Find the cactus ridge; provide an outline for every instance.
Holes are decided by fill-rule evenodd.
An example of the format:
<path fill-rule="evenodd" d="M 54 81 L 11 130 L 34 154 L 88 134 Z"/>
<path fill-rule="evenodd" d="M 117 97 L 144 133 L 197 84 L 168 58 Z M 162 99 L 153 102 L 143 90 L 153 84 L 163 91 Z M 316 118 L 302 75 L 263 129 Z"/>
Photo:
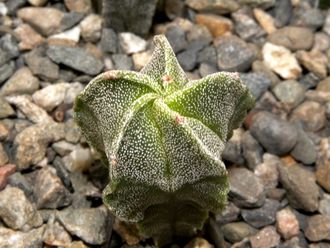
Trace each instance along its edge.
<path fill-rule="evenodd" d="M 105 203 L 115 215 L 124 220 L 138 222 L 143 233 L 148 236 L 153 236 L 160 244 L 168 242 L 175 236 L 188 236 L 200 228 L 210 212 L 217 212 L 224 206 L 228 190 L 227 173 L 221 157 L 226 142 L 232 134 L 233 129 L 238 127 L 249 109 L 253 108 L 254 100 L 246 86 L 242 84 L 237 74 L 221 72 L 213 74 L 201 79 L 189 82 L 168 42 L 164 36 L 156 36 L 154 53 L 152 59 L 141 72 L 121 71 L 112 71 L 106 72 L 93 79 L 77 98 L 74 107 L 75 119 L 90 145 L 100 152 L 102 159 L 109 167 L 110 182 L 103 193 Z"/>

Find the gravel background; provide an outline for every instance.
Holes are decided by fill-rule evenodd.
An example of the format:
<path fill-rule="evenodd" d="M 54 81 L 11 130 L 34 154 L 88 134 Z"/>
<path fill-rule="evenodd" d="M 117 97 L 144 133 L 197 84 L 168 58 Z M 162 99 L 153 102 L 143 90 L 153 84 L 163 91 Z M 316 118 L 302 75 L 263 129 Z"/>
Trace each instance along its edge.
<path fill-rule="evenodd" d="M 75 97 L 96 74 L 111 69 L 140 70 L 149 60 L 153 49 L 152 38 L 154 34 L 164 33 L 172 45 L 180 63 L 191 79 L 196 79 L 218 71 L 239 71 L 242 80 L 251 90 L 257 100 L 256 106 L 247 117 L 243 126 L 235 131 L 223 155 L 229 172 L 230 190 L 228 205 L 221 214 L 213 215 L 202 231 L 186 247 L 287 248 L 330 248 L 330 11 L 317 9 L 317 1 L 311 0 L 165 0 L 159 2 L 154 20 L 150 18 L 154 5 L 145 9 L 146 19 L 132 21 L 130 28 L 143 36 L 121 31 L 121 22 L 112 29 L 108 28 L 89 0 L 0 0 L 0 248 L 53 247 L 81 248 L 86 247 L 151 247 L 153 242 L 139 237 L 134 226 L 123 223 L 113 217 L 102 203 L 101 193 L 107 182 L 107 174 L 94 151 L 89 148 L 72 119 L 72 105 Z M 122 13 L 113 13 L 114 18 Z M 152 24 L 150 32 L 148 24 Z"/>

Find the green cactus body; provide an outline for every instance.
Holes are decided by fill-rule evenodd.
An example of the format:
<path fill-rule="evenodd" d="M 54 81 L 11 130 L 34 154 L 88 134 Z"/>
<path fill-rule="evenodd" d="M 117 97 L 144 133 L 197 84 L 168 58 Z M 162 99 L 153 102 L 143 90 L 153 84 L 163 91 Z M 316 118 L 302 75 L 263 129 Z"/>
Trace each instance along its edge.
<path fill-rule="evenodd" d="M 155 36 L 155 49 L 152 59 L 141 72 L 121 71 L 108 71 L 93 79 L 81 94 L 77 97 L 74 108 L 76 120 L 88 142 L 102 155 L 102 160 L 109 166 L 110 182 L 103 192 L 104 202 L 116 216 L 124 220 L 138 223 L 142 233 L 155 239 L 158 244 L 169 243 L 175 236 L 191 236 L 196 230 L 201 228 L 210 211 L 215 212 L 221 210 L 225 203 L 228 190 L 227 172 L 221 158 L 226 142 L 232 134 L 233 129 L 237 128 L 245 116 L 247 111 L 253 107 L 254 100 L 246 86 L 242 84 L 237 74 L 222 72 L 210 75 L 202 79 L 189 82 L 168 42 L 164 36 Z"/>

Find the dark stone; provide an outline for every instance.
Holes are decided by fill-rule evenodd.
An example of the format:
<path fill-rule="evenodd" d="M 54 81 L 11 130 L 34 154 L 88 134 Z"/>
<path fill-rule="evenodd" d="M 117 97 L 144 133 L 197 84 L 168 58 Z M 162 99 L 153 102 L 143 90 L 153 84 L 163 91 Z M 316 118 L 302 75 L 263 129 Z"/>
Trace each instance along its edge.
<path fill-rule="evenodd" d="M 300 85 L 301 84 L 307 89 L 315 88 L 319 82 L 320 80 L 314 73 L 310 72 L 302 76 L 300 80 L 299 81 Z"/>
<path fill-rule="evenodd" d="M 258 113 L 253 117 L 252 124 L 250 128 L 251 133 L 261 144 L 269 152 L 278 155 L 282 155 L 287 153 L 293 148 L 297 141 L 297 131 L 295 127 L 290 123 L 281 119 L 275 115 L 268 112 L 263 111 Z"/>
<path fill-rule="evenodd" d="M 265 75 L 267 74 L 255 72 L 257 73 L 251 72 L 253 73 L 241 73 L 240 76 L 241 79 L 244 84 L 247 85 L 251 92 L 257 100 L 264 92 L 268 91 L 267 90 L 271 84 L 271 80 Z"/>
<path fill-rule="evenodd" d="M 63 64 L 69 67 L 89 75 L 95 75 L 101 72 L 103 66 L 103 62 L 98 59 L 91 54 L 85 51 L 84 49 L 76 47 L 58 46 L 50 46 L 47 51 L 47 55 L 57 64 Z"/>
<path fill-rule="evenodd" d="M 108 28 L 104 28 L 102 29 L 101 40 L 100 45 L 103 52 L 116 53 L 118 50 L 118 39 L 117 35 L 112 29 Z"/>
<path fill-rule="evenodd" d="M 260 228 L 266 226 L 266 225 L 270 225 L 274 223 L 276 219 L 276 213 L 280 205 L 278 201 L 266 199 L 266 200 L 263 206 L 259 208 L 255 209 L 244 209 L 241 211 L 241 215 L 246 222 L 256 228 Z"/>
<path fill-rule="evenodd" d="M 248 46 L 244 41 L 239 38 L 235 36 L 219 36 L 215 41 L 215 45 L 217 52 L 218 68 L 222 71 L 239 72 L 243 72 L 249 69 L 252 63 L 256 57 L 255 50 Z"/>
<path fill-rule="evenodd" d="M 166 31 L 165 35 L 171 45 L 174 52 L 177 53 L 183 50 L 187 47 L 188 44 L 185 36 L 185 32 L 181 27 L 177 26 L 170 26 Z"/>
<path fill-rule="evenodd" d="M 66 30 L 71 28 L 77 24 L 84 18 L 85 14 L 83 13 L 74 12 L 70 12 L 68 13 L 64 13 L 64 15 L 62 19 L 61 20 L 61 30 Z"/>
<path fill-rule="evenodd" d="M 291 19 L 291 25 L 310 28 L 315 30 L 323 26 L 325 20 L 325 16 L 319 8 L 313 8 L 299 7 L 294 9 L 292 18 Z"/>
<path fill-rule="evenodd" d="M 132 70 L 134 65 L 131 57 L 125 54 L 115 54 L 111 56 L 114 63 L 115 69 L 120 70 Z"/>
<path fill-rule="evenodd" d="M 240 213 L 240 209 L 237 207 L 231 202 L 229 202 L 221 212 L 215 216 L 216 222 L 220 224 L 221 225 L 232 222 L 237 221 Z"/>
<path fill-rule="evenodd" d="M 8 178 L 8 184 L 12 186 L 20 189 L 24 192 L 27 197 L 30 197 L 33 193 L 33 189 L 29 181 L 29 180 L 25 179 L 27 178 L 19 172 L 17 172 L 13 174 Z"/>
<path fill-rule="evenodd" d="M 313 142 L 305 132 L 301 128 L 297 128 L 298 134 L 297 142 L 292 151 L 291 150 L 291 154 L 296 160 L 300 161 L 305 164 L 311 164 L 315 162 L 317 157 L 317 149 Z"/>
<path fill-rule="evenodd" d="M 0 47 L 5 51 L 8 53 L 10 59 L 18 57 L 20 53 L 19 50 L 17 41 L 15 37 L 10 34 L 5 34 L 0 40 Z"/>
<path fill-rule="evenodd" d="M 196 52 L 193 50 L 185 50 L 177 55 L 177 58 L 182 68 L 186 71 L 190 71 L 194 69 L 197 63 L 196 59 Z"/>
<path fill-rule="evenodd" d="M 242 143 L 243 154 L 245 159 L 247 163 L 248 168 L 254 170 L 255 167 L 262 162 L 263 149 L 262 148 L 256 139 L 251 135 L 249 131 L 246 131 L 243 136 Z"/>
<path fill-rule="evenodd" d="M 293 8 L 291 0 L 277 0 L 275 4 L 274 11 L 275 23 L 278 28 L 280 28 L 288 24 L 292 15 L 292 10 Z"/>
<path fill-rule="evenodd" d="M 233 131 L 233 135 L 228 141 L 222 154 L 222 158 L 235 164 L 240 164 L 240 165 L 244 164 L 244 158 L 242 152 L 242 141 L 243 131 L 240 129 Z"/>
<path fill-rule="evenodd" d="M 105 27 L 114 29 L 118 32 L 126 31 L 134 33 L 143 36 L 147 34 L 152 24 L 152 19 L 154 15 L 157 3 L 157 0 L 126 0 L 122 1 L 112 0 L 103 1 L 103 15 L 105 18 Z"/>
<path fill-rule="evenodd" d="M 232 243 L 238 242 L 244 239 L 245 238 L 256 234 L 258 230 L 255 228 L 244 222 L 233 222 L 235 223 L 231 223 L 225 224 L 222 228 L 222 229 L 225 239 Z"/>
<path fill-rule="evenodd" d="M 27 1 L 28 0 L 9 0 L 7 1 L 6 2 L 6 6 L 8 9 L 8 13 L 13 14 L 14 14 L 14 11 L 15 13 L 17 9 L 25 5 Z"/>
<path fill-rule="evenodd" d="M 207 63 L 212 65 L 217 66 L 217 59 L 216 48 L 215 50 L 214 46 L 208 46 L 202 49 L 202 50 L 198 52 L 197 58 L 197 62 L 200 63 Z"/>
<path fill-rule="evenodd" d="M 5 64 L 1 66 L 0 67 L 0 85 L 4 82 L 12 75 L 13 75 L 13 74 L 15 70 L 15 63 L 13 61 L 9 61 L 11 62 Z"/>
<path fill-rule="evenodd" d="M 72 184 L 70 178 L 70 174 L 65 167 L 64 163 L 61 157 L 57 156 L 56 156 L 53 162 L 52 166 L 56 169 L 56 173 L 58 177 L 59 177 L 66 188 L 69 189 L 70 192 L 73 192 L 73 189 Z"/>

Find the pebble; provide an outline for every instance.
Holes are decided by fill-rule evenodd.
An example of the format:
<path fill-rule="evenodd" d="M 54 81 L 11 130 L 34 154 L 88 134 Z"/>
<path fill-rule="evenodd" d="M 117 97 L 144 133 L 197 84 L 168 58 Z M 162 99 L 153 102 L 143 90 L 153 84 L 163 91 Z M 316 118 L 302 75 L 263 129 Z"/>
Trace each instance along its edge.
<path fill-rule="evenodd" d="M 59 221 L 71 235 L 74 235 L 80 238 L 84 241 L 90 244 L 95 245 L 99 245 L 103 244 L 107 240 L 112 228 L 110 224 L 110 218 L 108 211 L 104 208 L 90 208 L 86 209 L 82 208 L 76 209 L 69 208 L 57 212 L 57 218 Z"/>
<path fill-rule="evenodd" d="M 248 44 L 236 36 L 230 35 L 232 36 L 221 36 L 215 39 L 214 43 L 217 51 L 218 68 L 222 71 L 239 72 L 243 72 L 249 69 L 252 63 L 256 57 L 255 50 L 251 48 Z"/>
<path fill-rule="evenodd" d="M 74 83 L 70 83 L 65 95 L 64 100 L 64 104 L 68 104 L 69 105 L 74 103 L 75 99 L 80 92 L 81 94 L 81 90 L 82 92 L 84 88 L 84 85 L 78 82 L 72 82 Z"/>
<path fill-rule="evenodd" d="M 32 26 L 35 30 L 39 32 L 43 35 L 47 37 L 48 36 L 56 33 L 60 31 L 61 23 L 62 18 L 64 17 L 64 13 L 59 10 L 54 8 L 44 7 L 23 7 L 25 8 L 20 8 L 17 12 L 17 16 L 23 20 L 23 21 Z"/>
<path fill-rule="evenodd" d="M 92 55 L 81 48 L 76 47 L 58 46 L 50 46 L 47 51 L 47 55 L 57 64 L 63 64 L 71 68 L 85 73 L 89 75 L 95 75 L 101 72 L 103 67 L 103 63 Z"/>
<path fill-rule="evenodd" d="M 326 17 L 323 28 L 323 32 L 324 32 L 329 35 L 330 35 L 330 13 L 328 10 Z"/>
<path fill-rule="evenodd" d="M 17 34 L 20 40 L 19 44 L 18 45 L 20 50 L 23 51 L 27 50 L 31 50 L 37 47 L 43 43 L 44 43 L 45 39 L 29 25 L 24 23 L 20 25 L 14 30 L 16 34 Z"/>
<path fill-rule="evenodd" d="M 185 5 L 183 1 L 179 0 L 166 0 L 165 3 L 164 9 L 167 17 L 171 20 L 175 19 L 177 17 L 181 17 L 183 14 L 184 9 Z"/>
<path fill-rule="evenodd" d="M 178 58 L 179 63 L 185 72 L 186 71 L 192 71 L 195 67 L 197 63 L 196 51 L 192 50 L 185 50 L 177 55 L 177 60 Z"/>
<path fill-rule="evenodd" d="M 289 201 L 291 206 L 297 209 L 301 209 L 308 212 L 313 212 L 317 210 L 319 206 L 319 189 L 316 183 L 315 176 L 314 174 L 301 166 L 296 164 L 297 165 L 285 166 L 279 166 L 280 177 L 280 181 L 282 185 L 287 191 L 287 198 Z"/>
<path fill-rule="evenodd" d="M 113 29 L 108 28 L 104 28 L 102 29 L 100 45 L 102 51 L 112 53 L 116 53 L 118 50 L 118 37 L 116 33 Z"/>
<path fill-rule="evenodd" d="M 312 47 L 314 39 L 314 37 L 313 33 L 310 29 L 301 27 L 288 26 L 283 28 L 279 29 L 268 36 L 267 39 L 270 43 L 280 46 L 283 46 L 287 48 L 292 51 L 303 50 L 308 50 Z"/>
<path fill-rule="evenodd" d="M 9 127 L 8 127 L 4 124 L 1 122 L 0 123 L 0 141 L 2 141 L 6 140 L 9 134 Z"/>
<path fill-rule="evenodd" d="M 240 210 L 236 205 L 231 202 L 228 202 L 228 203 L 221 212 L 215 215 L 216 222 L 221 225 L 236 221 L 238 220 L 238 216 L 240 215 Z"/>
<path fill-rule="evenodd" d="M 8 117 L 15 115 L 15 112 L 11 106 L 4 98 L 0 96 L 0 119 Z"/>
<path fill-rule="evenodd" d="M 299 230 L 300 232 L 299 226 L 299 222 L 292 210 L 288 207 L 281 210 L 276 213 L 276 227 L 279 234 L 286 240 L 287 240 L 299 235 Z"/>
<path fill-rule="evenodd" d="M 40 7 L 41 6 L 45 5 L 48 1 L 49 0 L 28 0 L 28 1 L 31 5 Z"/>
<path fill-rule="evenodd" d="M 142 38 L 132 33 L 126 32 L 119 34 L 119 43 L 121 47 L 126 54 L 131 54 L 145 51 L 145 50 L 147 46 L 147 42 Z"/>
<path fill-rule="evenodd" d="M 207 27 L 212 35 L 214 36 L 212 37 L 217 37 L 223 35 L 228 32 L 230 32 L 233 28 L 233 24 L 231 20 L 225 17 L 219 16 L 220 15 L 208 14 L 197 14 L 195 18 L 197 24 L 203 25 Z"/>
<path fill-rule="evenodd" d="M 9 227 L 16 230 L 28 231 L 35 227 L 38 227 L 42 225 L 42 219 L 40 215 L 35 208 L 31 203 L 25 196 L 23 191 L 17 188 L 13 187 L 6 187 L 4 190 L 0 191 L 0 217 L 6 224 Z"/>
<path fill-rule="evenodd" d="M 252 71 L 258 73 L 262 73 L 266 75 L 271 82 L 271 86 L 273 87 L 280 82 L 280 80 L 278 76 L 267 66 L 266 66 L 264 62 L 260 60 L 257 60 L 253 62 L 252 67 Z"/>
<path fill-rule="evenodd" d="M 326 34 L 322 32 L 316 32 L 314 38 L 314 42 L 312 50 L 316 50 L 322 52 L 324 52 L 330 48 L 330 39 L 329 35 Z"/>
<path fill-rule="evenodd" d="M 215 247 L 206 240 L 200 237 L 195 237 L 197 238 L 192 239 L 188 244 L 183 247 L 185 248 L 211 248 Z"/>
<path fill-rule="evenodd" d="M 1 66 L 0 67 L 0 85 L 4 82 L 11 76 L 12 76 L 15 70 L 15 63 L 12 61 L 10 61 L 10 62 Z"/>
<path fill-rule="evenodd" d="M 320 200 L 319 213 L 320 213 L 324 215 L 330 216 L 330 194 L 328 194 L 324 193 L 322 199 Z"/>
<path fill-rule="evenodd" d="M 305 235 L 309 241 L 330 241 L 330 216 L 322 215 L 318 214 L 308 218 L 307 222 L 307 226 L 305 231 Z"/>
<path fill-rule="evenodd" d="M 299 83 L 301 84 L 307 89 L 315 88 L 318 84 L 320 79 L 313 73 L 310 72 L 304 75 L 300 78 Z"/>
<path fill-rule="evenodd" d="M 0 40 L 0 46 L 5 53 L 7 53 L 8 58 L 11 59 L 15 58 L 19 56 L 19 50 L 17 40 L 17 38 L 10 34 L 5 34 L 7 35 L 3 35 Z"/>
<path fill-rule="evenodd" d="M 240 164 L 240 165 L 244 164 L 244 158 L 242 152 L 242 137 L 244 133 L 244 130 L 241 129 L 237 129 L 233 131 L 233 135 L 232 136 L 228 141 L 222 154 L 222 158 L 235 164 Z"/>
<path fill-rule="evenodd" d="M 250 13 L 250 9 L 242 7 L 242 8 L 231 14 L 232 19 L 233 19 L 235 24 L 234 27 L 235 32 L 243 39 L 246 41 L 249 41 L 264 34 L 264 30 L 259 26 L 253 17 Z"/>
<path fill-rule="evenodd" d="M 305 164 L 312 164 L 316 161 L 317 155 L 317 150 L 312 140 L 301 128 L 297 128 L 298 133 L 297 142 L 290 154 L 297 160 L 300 161 Z"/>
<path fill-rule="evenodd" d="M 258 142 L 251 134 L 249 131 L 246 131 L 243 136 L 242 140 L 242 144 L 243 154 L 248 166 L 253 171 L 255 167 L 262 162 L 263 149 L 262 148 Z"/>
<path fill-rule="evenodd" d="M 2 143 L 0 143 L 0 169 L 2 165 L 3 166 L 9 161 L 8 156 L 6 152 L 3 147 Z"/>
<path fill-rule="evenodd" d="M 22 248 L 30 247 L 32 248 L 43 247 L 43 234 L 45 230 L 45 226 L 41 226 L 41 227 L 34 229 L 30 230 L 29 232 L 25 232 L 15 231 L 4 227 L 0 227 L 0 243 L 3 247 Z"/>
<path fill-rule="evenodd" d="M 52 144 L 52 147 L 56 153 L 63 157 L 66 155 L 70 154 L 76 147 L 76 145 L 73 145 L 73 144 L 63 140 L 56 142 Z"/>
<path fill-rule="evenodd" d="M 188 43 L 186 39 L 185 31 L 180 27 L 178 26 L 170 26 L 166 31 L 165 35 L 169 42 L 174 52 L 177 53 L 183 50 L 187 47 Z"/>
<path fill-rule="evenodd" d="M 270 34 L 277 30 L 275 23 L 275 19 L 269 14 L 263 10 L 259 8 L 254 8 L 253 10 L 254 16 L 259 23 L 262 28 L 269 34 Z"/>
<path fill-rule="evenodd" d="M 48 44 L 51 45 L 70 45 L 74 46 L 79 42 L 81 33 L 81 28 L 78 26 L 76 26 L 72 28 L 60 33 L 52 35 L 48 38 Z"/>
<path fill-rule="evenodd" d="M 255 99 L 259 99 L 261 95 L 267 91 L 267 90 L 271 85 L 271 81 L 267 76 L 266 74 L 257 72 L 253 72 L 249 73 L 241 73 L 240 76 L 241 79 L 244 84 L 248 86 L 249 89 L 255 98 Z"/>
<path fill-rule="evenodd" d="M 287 48 L 267 42 L 263 47 L 262 49 L 262 53 L 264 61 L 265 64 L 271 69 L 285 79 L 295 79 L 299 77 L 302 71 L 302 70 L 297 61 L 295 57 Z"/>
<path fill-rule="evenodd" d="M 50 85 L 42 89 L 35 92 L 32 96 L 33 101 L 38 105 L 44 109 L 48 111 L 52 111 L 55 107 L 59 106 L 60 104 L 64 102 L 64 97 L 65 99 L 66 92 L 70 86 L 68 83 L 58 83 L 56 84 Z"/>
<path fill-rule="evenodd" d="M 64 163 L 66 168 L 71 172 L 79 171 L 82 172 L 88 170 L 92 164 L 94 160 L 93 159 L 92 154 L 89 148 L 84 148 L 80 146 L 76 147 L 75 148 L 70 154 L 63 158 Z"/>
<path fill-rule="evenodd" d="M 4 164 L 0 164 L 0 191 L 6 187 L 7 186 L 8 178 L 9 177 L 15 172 L 16 168 L 16 166 L 12 164 L 8 164 L 2 163 Z M 0 151 L 2 148 L 2 146 L 0 142 Z M 0 156 L 2 156 L 1 154 L 1 150 L 0 152 Z M 0 161 L 2 159 L 4 159 L 0 157 Z"/>
<path fill-rule="evenodd" d="M 103 20 L 101 16 L 94 14 L 90 14 L 84 19 L 80 22 L 81 34 L 84 40 L 88 42 L 96 42 L 100 39 L 101 35 L 102 27 Z"/>
<path fill-rule="evenodd" d="M 290 23 L 291 25 L 295 26 L 306 27 L 314 30 L 319 28 L 322 27 L 324 22 L 325 18 L 321 9 L 308 7 L 309 8 L 303 7 L 297 7 L 299 8 L 294 8 L 292 17 Z"/>
<path fill-rule="evenodd" d="M 202 50 L 198 52 L 197 57 L 197 62 L 200 63 L 207 63 L 212 65 L 216 67 L 217 67 L 217 57 L 216 50 L 214 46 L 206 46 L 206 47 L 202 49 Z"/>
<path fill-rule="evenodd" d="M 328 59 L 325 54 L 317 50 L 313 50 L 309 52 L 305 51 L 299 51 L 295 54 L 298 60 L 305 68 L 311 72 L 312 72 L 318 77 L 321 79 L 325 78 L 327 75 L 327 69 Z"/>
<path fill-rule="evenodd" d="M 283 155 L 289 152 L 293 148 L 297 141 L 297 132 L 294 126 L 288 122 L 281 119 L 275 115 L 268 112 L 260 112 L 254 116 L 252 124 L 250 128 L 251 133 L 261 144 L 270 153 L 277 155 Z"/>
<path fill-rule="evenodd" d="M 278 183 L 279 176 L 278 167 L 281 163 L 280 159 L 278 157 L 268 153 L 263 154 L 263 163 L 260 163 L 255 167 L 254 172 L 261 180 L 264 185 L 265 189 L 271 189 L 276 187 Z"/>
<path fill-rule="evenodd" d="M 133 68 L 133 62 L 131 57 L 125 54 L 115 54 L 111 56 L 114 63 L 115 69 L 118 70 L 132 70 Z"/>
<path fill-rule="evenodd" d="M 38 53 L 31 51 L 33 52 L 28 53 L 24 55 L 24 60 L 25 62 L 32 72 L 35 75 L 42 79 L 42 80 L 53 81 L 59 78 L 59 66 L 54 63 L 47 57 L 41 56 L 37 54 Z"/>
<path fill-rule="evenodd" d="M 244 239 L 245 238 L 256 234 L 258 230 L 250 225 L 244 222 L 235 222 L 226 224 L 222 227 L 222 231 L 225 238 L 227 240 L 232 243 L 238 242 Z"/>
<path fill-rule="evenodd" d="M 61 207 L 68 206 L 71 202 L 71 197 L 70 193 L 64 186 L 61 181 L 59 177 L 57 177 L 55 172 L 49 167 L 45 167 L 37 172 L 34 188 L 34 194 L 37 200 L 36 203 L 38 208 L 56 209 Z"/>
<path fill-rule="evenodd" d="M 25 194 L 29 199 L 31 197 L 33 193 L 33 189 L 31 184 L 24 174 L 23 176 L 20 172 L 16 172 L 8 177 L 8 184 L 14 187 L 21 189 Z"/>
<path fill-rule="evenodd" d="M 316 90 L 319 91 L 326 92 L 330 92 L 330 77 L 328 77 L 320 81 L 317 85 Z"/>
<path fill-rule="evenodd" d="M 275 95 L 281 102 L 286 104 L 289 108 L 294 108 L 300 104 L 304 99 L 305 98 L 304 94 L 306 90 L 305 87 L 295 80 L 286 80 L 277 84 L 273 89 L 273 91 Z"/>
<path fill-rule="evenodd" d="M 305 93 L 306 99 L 310 101 L 317 102 L 323 105 L 330 101 L 330 92 L 326 92 L 311 90 L 310 90 Z"/>
<path fill-rule="evenodd" d="M 139 71 L 151 60 L 152 54 L 150 50 L 147 51 L 138 53 L 136 53 L 132 55 L 132 59 L 134 64 L 134 68 L 138 71 Z"/>
<path fill-rule="evenodd" d="M 22 94 L 31 94 L 36 91 L 39 87 L 39 80 L 32 74 L 31 70 L 26 67 L 24 67 L 17 70 L 5 83 L 2 87 L 0 91 L 0 95 Z"/>
<path fill-rule="evenodd" d="M 63 247 L 68 247 L 69 245 L 72 241 L 71 237 L 68 233 L 64 228 L 63 226 L 53 219 L 52 219 L 48 221 L 43 237 L 44 243 L 45 243 L 50 246 Z"/>
<path fill-rule="evenodd" d="M 292 10 L 293 8 L 291 0 L 279 0 L 275 2 L 274 13 L 276 27 L 280 28 L 288 24 L 292 15 Z"/>
<path fill-rule="evenodd" d="M 280 237 L 278 233 L 276 231 L 275 227 L 271 226 L 267 226 L 261 230 L 255 235 L 251 237 L 250 238 L 251 247 L 254 248 L 277 247 L 278 246 L 280 241 Z"/>
<path fill-rule="evenodd" d="M 92 7 L 92 2 L 89 0 L 64 0 L 65 6 L 71 11 L 69 12 L 87 13 L 91 11 Z"/>
<path fill-rule="evenodd" d="M 330 139 L 328 138 L 324 138 L 320 141 L 318 158 L 316 164 L 316 179 L 320 186 L 321 185 L 329 194 L 330 192 L 330 179 L 329 181 L 330 175 Z"/>
<path fill-rule="evenodd" d="M 264 205 L 259 208 L 251 209 L 242 209 L 241 214 L 242 218 L 249 224 L 256 228 L 260 228 L 269 225 L 273 224 L 275 221 L 275 216 L 278 209 L 280 205 L 278 201 L 269 199 L 266 199 Z"/>
<path fill-rule="evenodd" d="M 239 9 L 240 5 L 236 1 L 216 0 L 217 1 L 211 0 L 207 0 L 203 1 L 197 0 L 186 0 L 185 2 L 187 6 L 199 12 L 211 12 L 209 11 L 219 14 L 223 14 L 233 12 Z"/>
<path fill-rule="evenodd" d="M 46 111 L 35 104 L 31 101 L 31 97 L 26 95 L 18 95 L 14 96 L 10 96 L 6 97 L 6 99 L 10 104 L 14 104 L 27 118 L 28 119 L 34 123 L 45 123 L 52 122 L 52 118 L 48 115 Z"/>
<path fill-rule="evenodd" d="M 214 73 L 217 73 L 218 72 L 217 68 L 213 65 L 206 63 L 201 63 L 198 70 L 200 75 L 202 76 L 200 77 L 204 77 Z"/>
<path fill-rule="evenodd" d="M 291 115 L 291 121 L 297 121 L 302 124 L 302 128 L 303 127 L 305 131 L 310 131 L 315 132 L 323 128 L 325 124 L 326 120 L 325 113 L 325 108 L 320 103 L 313 101 L 306 101 L 301 104 L 295 109 L 293 111 Z"/>
<path fill-rule="evenodd" d="M 229 170 L 229 175 L 230 191 L 229 195 L 232 197 L 232 201 L 239 207 L 256 207 L 260 206 L 264 203 L 265 197 L 265 193 L 263 185 L 258 177 L 256 176 L 250 171 L 244 168 L 234 168 Z"/>
<path fill-rule="evenodd" d="M 65 137 L 64 129 L 64 125 L 57 123 L 41 123 L 26 128 L 15 136 L 14 145 L 16 146 L 15 155 L 15 159 L 18 170 L 26 169 L 30 167 L 31 164 L 36 164 L 42 160 L 45 156 L 47 148 L 49 143 L 57 141 Z"/>

